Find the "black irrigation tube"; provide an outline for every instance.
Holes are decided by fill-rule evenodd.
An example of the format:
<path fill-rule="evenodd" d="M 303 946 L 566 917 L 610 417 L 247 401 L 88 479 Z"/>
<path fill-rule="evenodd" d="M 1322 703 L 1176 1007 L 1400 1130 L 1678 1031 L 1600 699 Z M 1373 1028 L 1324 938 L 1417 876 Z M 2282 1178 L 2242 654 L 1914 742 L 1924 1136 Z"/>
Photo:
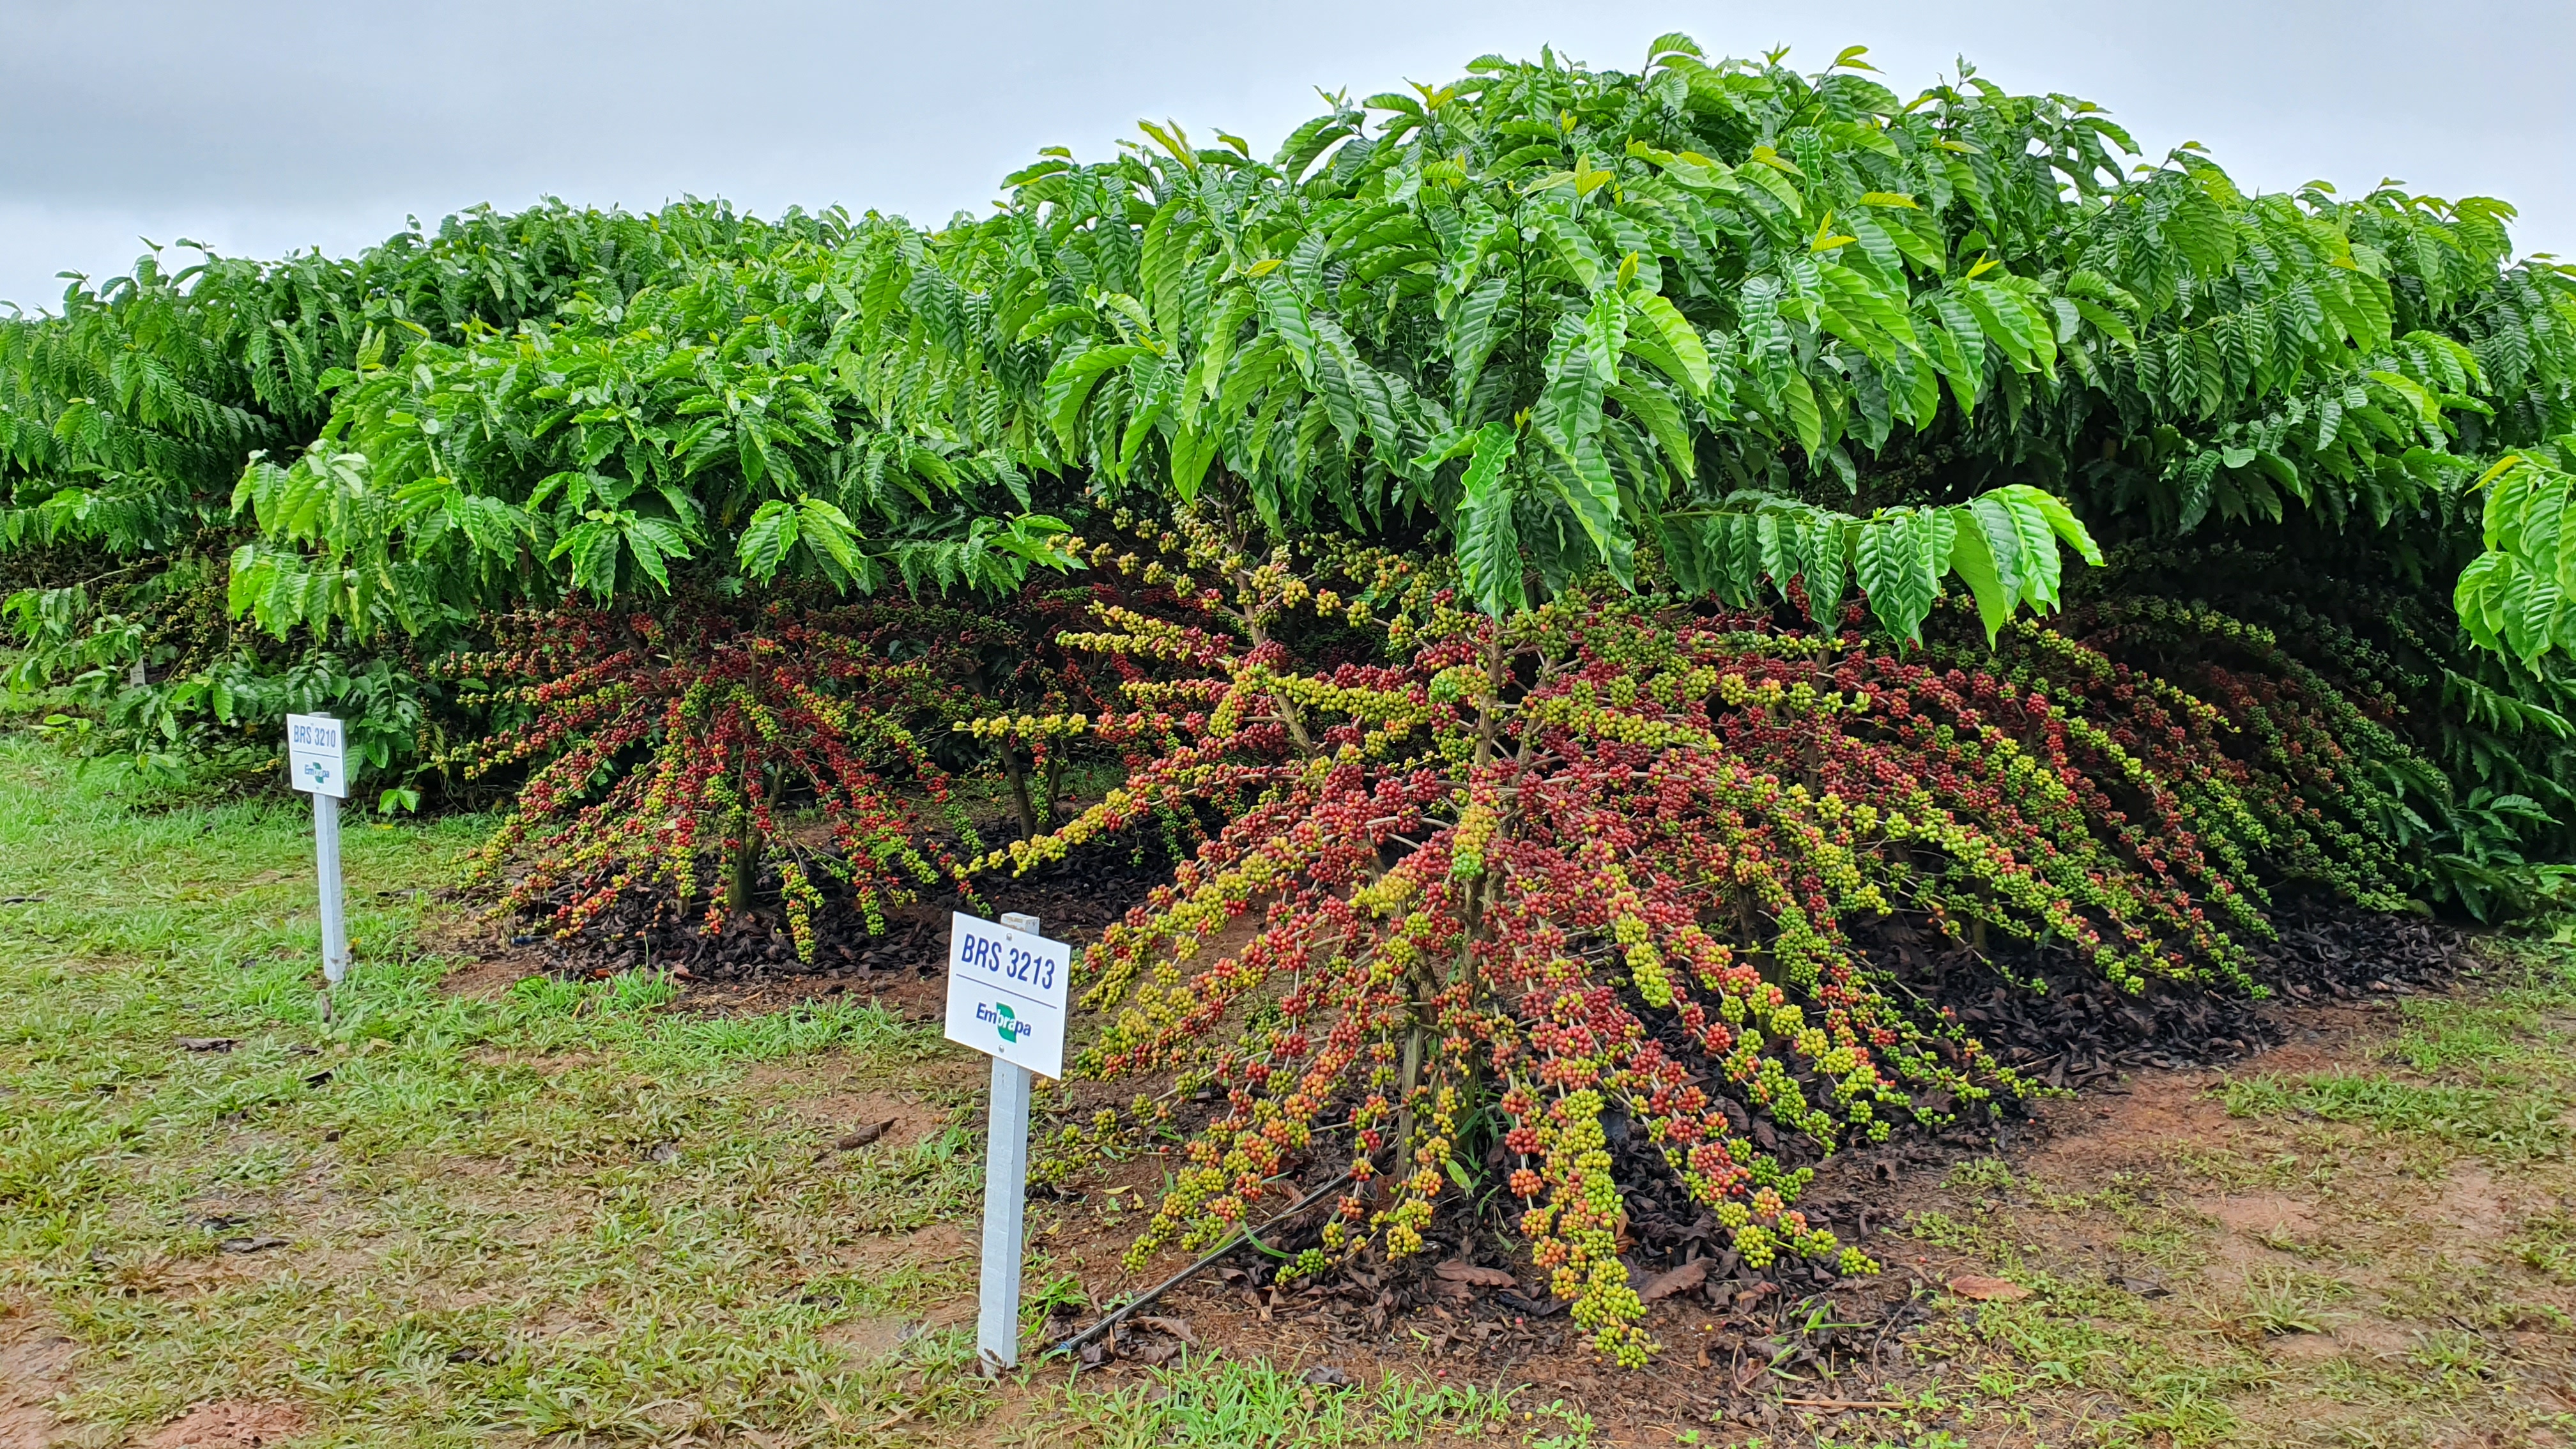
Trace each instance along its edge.
<path fill-rule="evenodd" d="M 1114 1329 L 1117 1325 L 1247 1242 L 1258 1242 L 1260 1234 L 1247 1227 L 1239 1227 L 1221 1244 L 1167 1279 L 1106 1315 L 1100 1322 L 1046 1348 L 1040 1358 L 1076 1352 Z M 1352 1181 L 1353 1173 L 1349 1170 L 1315 1190 L 1265 1224 L 1259 1232 L 1268 1233 Z"/>

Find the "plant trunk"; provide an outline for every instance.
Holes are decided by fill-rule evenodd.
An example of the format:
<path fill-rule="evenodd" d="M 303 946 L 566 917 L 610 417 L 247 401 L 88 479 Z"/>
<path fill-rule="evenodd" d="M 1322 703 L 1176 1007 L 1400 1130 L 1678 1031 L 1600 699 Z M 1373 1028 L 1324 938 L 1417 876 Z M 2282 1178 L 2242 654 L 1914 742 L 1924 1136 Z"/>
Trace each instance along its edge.
<path fill-rule="evenodd" d="M 728 913 L 745 913 L 750 910 L 761 855 L 760 842 L 756 829 L 746 810 L 740 823 L 741 842 L 731 861 L 727 879 L 725 902 Z"/>
<path fill-rule="evenodd" d="M 1425 1031 L 1419 1020 L 1417 1008 L 1417 1020 L 1408 1033 L 1402 1056 L 1398 1117 L 1393 1143 L 1394 1155 L 1389 1172 L 1397 1180 L 1409 1174 L 1411 1142 L 1415 1126 L 1414 1099 L 1420 1083 Z"/>
<path fill-rule="evenodd" d="M 749 912 L 758 876 L 763 844 L 753 811 L 746 803 L 737 814 L 740 845 L 730 865 L 726 886 L 725 901 L 728 913 Z M 764 770 L 765 780 L 757 777 L 748 783 L 765 785 L 765 804 L 774 807 L 783 783 L 783 774 Z"/>
<path fill-rule="evenodd" d="M 999 743 L 1002 760 L 1015 811 L 1024 839 L 1035 840 L 1040 833 L 1038 817 L 1033 804 L 1025 771 L 1014 742 L 1006 737 Z M 1050 790 L 1050 813 L 1052 809 L 1052 794 Z"/>

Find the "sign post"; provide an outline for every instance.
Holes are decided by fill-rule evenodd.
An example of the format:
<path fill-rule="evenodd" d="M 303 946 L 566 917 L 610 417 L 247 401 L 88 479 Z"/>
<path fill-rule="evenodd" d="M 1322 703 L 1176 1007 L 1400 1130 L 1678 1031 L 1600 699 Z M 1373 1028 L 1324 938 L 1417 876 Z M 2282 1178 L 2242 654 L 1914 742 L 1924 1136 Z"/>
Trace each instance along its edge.
<path fill-rule="evenodd" d="M 327 982 L 336 985 L 345 977 L 348 961 L 341 872 L 338 805 L 347 792 L 345 734 L 341 721 L 327 716 L 291 715 L 287 716 L 288 756 L 291 785 L 313 796 L 324 970 Z"/>
<path fill-rule="evenodd" d="M 1017 1366 L 1032 1075 L 1061 1078 L 1070 959 L 1070 946 L 1039 937 L 1037 917 L 1007 913 L 999 924 L 954 913 L 945 1036 L 994 1057 L 978 1323 L 978 1357 L 994 1372 Z"/>

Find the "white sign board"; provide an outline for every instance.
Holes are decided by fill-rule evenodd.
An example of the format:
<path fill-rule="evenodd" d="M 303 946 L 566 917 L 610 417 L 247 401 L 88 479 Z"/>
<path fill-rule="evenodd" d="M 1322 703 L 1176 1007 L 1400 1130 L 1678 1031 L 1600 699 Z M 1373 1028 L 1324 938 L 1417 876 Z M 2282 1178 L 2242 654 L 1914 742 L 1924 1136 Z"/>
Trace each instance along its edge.
<path fill-rule="evenodd" d="M 961 913 L 953 913 L 946 1038 L 1049 1078 L 1062 1077 L 1070 961 L 1070 946 Z"/>
<path fill-rule="evenodd" d="M 287 718 L 288 756 L 292 788 L 337 799 L 346 798 L 348 781 L 344 730 L 341 721 L 327 716 L 290 714 Z"/>

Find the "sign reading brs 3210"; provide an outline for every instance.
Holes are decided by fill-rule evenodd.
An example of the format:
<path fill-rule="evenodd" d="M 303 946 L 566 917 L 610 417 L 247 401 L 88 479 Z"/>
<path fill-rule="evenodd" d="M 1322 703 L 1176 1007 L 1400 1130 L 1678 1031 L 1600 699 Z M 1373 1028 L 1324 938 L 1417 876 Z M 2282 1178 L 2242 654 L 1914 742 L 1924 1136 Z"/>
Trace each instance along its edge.
<path fill-rule="evenodd" d="M 1070 958 L 1069 945 L 960 913 L 953 914 L 945 1036 L 950 1039 L 1052 1079 L 1061 1077 Z"/>

